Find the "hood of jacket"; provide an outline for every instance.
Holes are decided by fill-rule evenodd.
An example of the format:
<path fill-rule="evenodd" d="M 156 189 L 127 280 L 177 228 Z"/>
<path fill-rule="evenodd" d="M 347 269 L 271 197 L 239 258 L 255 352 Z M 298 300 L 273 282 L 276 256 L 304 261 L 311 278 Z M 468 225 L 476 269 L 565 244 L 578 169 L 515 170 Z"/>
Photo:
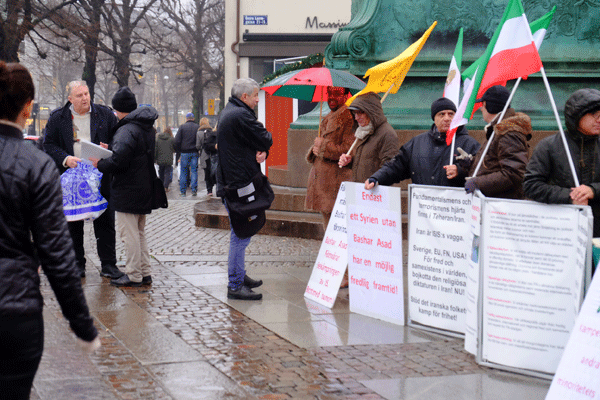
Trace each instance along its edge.
<path fill-rule="evenodd" d="M 166 132 L 161 132 L 163 133 L 158 134 L 157 138 L 160 140 L 167 140 L 173 137 L 168 133 Z"/>
<path fill-rule="evenodd" d="M 140 107 L 128 114 L 121 120 L 117 126 L 117 128 L 124 125 L 128 123 L 132 123 L 140 126 L 146 129 L 151 128 L 158 117 L 158 113 L 154 107 L 144 106 L 146 107 Z"/>
<path fill-rule="evenodd" d="M 199 130 L 208 129 L 208 130 L 212 130 L 211 126 L 208 124 L 203 124 L 199 126 Z"/>
<path fill-rule="evenodd" d="M 373 126 L 374 131 L 376 131 L 378 127 L 388 121 L 385 115 L 381 104 L 381 100 L 380 96 L 373 92 L 369 92 L 355 98 L 351 105 L 352 106 L 367 114 Z"/>
<path fill-rule="evenodd" d="M 502 121 L 498 124 L 496 121 L 500 114 L 488 125 L 484 128 L 486 132 L 486 137 L 488 140 L 493 130 L 497 136 L 503 135 L 508 132 L 517 132 L 523 134 L 528 142 L 532 136 L 532 128 L 530 116 L 520 112 L 516 112 L 513 108 L 508 108 Z"/>
<path fill-rule="evenodd" d="M 587 113 L 594 112 L 600 109 L 600 91 L 595 89 L 586 88 L 578 90 L 572 94 L 565 104 L 564 114 L 567 133 L 569 135 L 578 141 L 585 140 L 597 140 L 596 136 L 583 135 L 578 129 L 580 119 Z"/>

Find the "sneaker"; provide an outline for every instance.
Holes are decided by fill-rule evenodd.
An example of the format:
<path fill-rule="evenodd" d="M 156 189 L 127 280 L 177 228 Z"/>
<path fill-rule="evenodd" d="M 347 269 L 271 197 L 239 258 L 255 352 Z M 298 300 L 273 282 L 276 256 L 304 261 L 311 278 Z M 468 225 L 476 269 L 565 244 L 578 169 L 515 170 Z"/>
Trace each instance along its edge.
<path fill-rule="evenodd" d="M 186 197 L 186 193 L 182 192 L 180 193 L 180 197 Z"/>
<path fill-rule="evenodd" d="M 196 191 L 192 191 L 192 196 L 195 197 L 197 196 L 197 192 Z"/>
<path fill-rule="evenodd" d="M 130 280 L 126 274 L 123 275 L 123 276 L 118 279 L 113 279 L 109 282 L 113 285 L 119 287 L 138 287 L 142 285 L 142 282 L 134 282 Z"/>
<path fill-rule="evenodd" d="M 263 281 L 261 280 L 255 280 L 246 275 L 244 277 L 244 285 L 251 289 L 253 288 L 260 287 L 263 283 Z"/>
<path fill-rule="evenodd" d="M 207 195 L 208 196 L 213 196 L 213 193 L 212 192 L 208 192 Z"/>
<path fill-rule="evenodd" d="M 152 284 L 152 278 L 149 274 L 148 276 L 143 276 L 141 284 L 144 285 L 148 285 Z"/>
<path fill-rule="evenodd" d="M 228 299 L 251 300 L 262 300 L 262 294 L 253 292 L 251 289 L 244 285 L 241 285 L 238 289 L 234 290 L 228 287 L 228 291 L 227 296 Z"/>
<path fill-rule="evenodd" d="M 124 275 L 124 273 L 119 270 L 115 265 L 105 264 L 106 265 L 102 265 L 101 269 L 100 276 L 112 279 L 118 279 Z"/>

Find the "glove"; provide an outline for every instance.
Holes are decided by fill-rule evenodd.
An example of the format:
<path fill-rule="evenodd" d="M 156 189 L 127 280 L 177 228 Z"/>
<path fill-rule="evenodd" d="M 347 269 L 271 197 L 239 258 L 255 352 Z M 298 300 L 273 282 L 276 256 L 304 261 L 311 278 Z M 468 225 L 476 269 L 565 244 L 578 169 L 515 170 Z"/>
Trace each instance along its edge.
<path fill-rule="evenodd" d="M 378 184 L 378 180 L 374 178 L 370 177 L 369 179 L 368 177 L 368 182 L 371 183 L 375 184 L 376 185 Z"/>
<path fill-rule="evenodd" d="M 98 349 L 100 348 L 101 344 L 100 340 L 98 336 L 96 336 L 96 338 L 90 342 L 86 341 L 83 340 L 78 338 L 78 343 L 81 348 L 87 353 L 89 354 L 93 353 Z"/>
<path fill-rule="evenodd" d="M 465 184 L 465 189 L 467 194 L 475 193 L 473 192 L 478 189 L 479 189 L 474 178 L 467 178 L 467 180 Z"/>
<path fill-rule="evenodd" d="M 462 148 L 458 147 L 457 150 L 460 155 L 454 158 L 457 160 L 466 160 L 464 159 L 471 161 L 473 157 L 474 156 L 464 151 Z"/>

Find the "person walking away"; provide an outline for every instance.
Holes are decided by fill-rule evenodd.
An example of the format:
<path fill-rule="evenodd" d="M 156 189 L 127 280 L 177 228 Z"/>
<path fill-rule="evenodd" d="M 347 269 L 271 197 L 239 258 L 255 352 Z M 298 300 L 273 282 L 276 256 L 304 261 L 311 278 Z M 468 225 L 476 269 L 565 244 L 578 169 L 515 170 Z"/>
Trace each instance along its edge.
<path fill-rule="evenodd" d="M 224 186 L 232 188 L 241 188 L 247 186 L 256 175 L 261 172 L 260 163 L 266 159 L 268 152 L 273 143 L 272 136 L 257 119 L 254 109 L 258 103 L 259 99 L 258 94 L 259 86 L 253 79 L 243 78 L 235 81 L 232 87 L 231 96 L 225 108 L 221 113 L 218 124 L 217 145 L 220 165 L 217 171 L 218 191 L 218 196 L 224 198 Z M 239 238 L 231 227 L 230 243 L 228 261 L 228 298 L 246 300 L 262 300 L 262 293 L 256 293 L 251 289 L 262 285 L 262 280 L 254 280 L 246 275 L 245 266 L 245 249 L 249 245 L 251 237 Z"/>
<path fill-rule="evenodd" d="M 24 143 L 22 132 L 27 120 L 31 114 L 34 96 L 34 84 L 28 70 L 19 64 L 7 64 L 0 60 L 0 278 L 2 285 L 0 292 L 0 398 L 8 400 L 26 400 L 30 398 L 31 387 L 42 356 L 44 340 L 43 305 L 38 269 L 40 265 L 72 330 L 86 349 L 91 352 L 101 345 L 86 303 L 81 284 L 80 273 L 62 205 L 62 191 L 59 181 L 59 173 L 52 159 L 34 146 Z"/>
<path fill-rule="evenodd" d="M 200 153 L 200 163 L 204 171 L 204 177 L 207 191 L 207 195 L 212 196 L 213 187 L 215 183 L 214 178 L 211 174 L 211 155 L 208 151 L 204 149 L 204 143 L 207 142 L 208 136 L 214 131 L 210 126 L 208 118 L 204 117 L 200 121 L 200 126 L 197 132 L 196 147 Z"/>
<path fill-rule="evenodd" d="M 181 153 L 180 160 L 180 174 L 179 178 L 180 192 L 180 196 L 185 197 L 189 184 L 192 196 L 197 196 L 198 172 L 198 151 L 196 147 L 196 134 L 200 126 L 194 122 L 194 114 L 190 112 L 186 116 L 187 121 L 179 127 L 175 137 L 175 151 Z"/>
<path fill-rule="evenodd" d="M 164 131 L 157 136 L 155 151 L 155 161 L 158 166 L 158 176 L 162 181 L 166 192 L 169 192 L 169 185 L 171 184 L 173 173 L 173 161 L 175 152 L 174 149 L 174 140 L 171 128 L 167 126 Z"/>
<path fill-rule="evenodd" d="M 88 140 L 98 145 L 102 143 L 107 144 L 111 142 L 113 130 L 118 121 L 112 111 L 107 107 L 92 103 L 87 85 L 84 81 L 72 81 L 67 86 L 68 101 L 64 107 L 54 110 L 50 115 L 46 128 L 46 133 L 43 146 L 45 150 L 54 160 L 61 174 L 69 168 L 76 168 L 81 159 L 81 149 L 80 140 Z M 101 263 L 101 276 L 113 279 L 120 278 L 124 274 L 116 267 L 115 228 L 115 215 L 109 206 L 93 223 L 98 255 Z M 77 261 L 81 277 L 85 277 L 84 221 L 73 221 L 68 223 L 69 231 L 73 239 Z M 100 192 L 110 205 L 110 174 L 104 174 L 101 180 Z"/>
<path fill-rule="evenodd" d="M 110 205 L 116 212 L 119 230 L 125 244 L 126 257 L 125 276 L 111 280 L 111 284 L 117 286 L 139 286 L 152 283 L 150 259 L 145 233 L 146 217 L 152 210 L 152 183 L 154 163 L 153 159 L 155 140 L 153 125 L 159 114 L 153 107 L 138 107 L 135 96 L 128 87 L 121 87 L 111 101 L 119 120 L 112 144 L 113 155 L 102 160 L 92 159 L 93 164 L 102 172 L 112 173 L 111 194 L 113 200 Z"/>

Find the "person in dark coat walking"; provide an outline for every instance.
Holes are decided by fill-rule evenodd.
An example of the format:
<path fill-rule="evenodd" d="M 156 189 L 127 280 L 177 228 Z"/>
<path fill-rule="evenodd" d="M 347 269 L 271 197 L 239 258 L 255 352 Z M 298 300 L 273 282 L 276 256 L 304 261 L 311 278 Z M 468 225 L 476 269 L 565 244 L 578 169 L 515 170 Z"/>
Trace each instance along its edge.
<path fill-rule="evenodd" d="M 54 110 L 51 114 L 46 127 L 46 133 L 43 146 L 45 150 L 54 160 L 61 174 L 69 168 L 75 168 L 81 160 L 80 155 L 80 140 L 87 140 L 99 145 L 103 143 L 107 144 L 111 142 L 113 130 L 118 121 L 113 112 L 107 107 L 91 103 L 89 91 L 86 83 L 82 81 L 74 81 L 67 84 L 68 101 L 64 107 Z M 116 266 L 115 231 L 115 218 L 114 211 L 108 209 L 93 221 L 98 254 L 101 264 L 101 276 L 113 279 L 120 278 L 123 274 Z M 85 277 L 84 221 L 68 222 L 69 230 L 74 242 L 76 256 L 81 275 Z M 110 174 L 104 174 L 101 180 L 100 193 L 110 204 Z"/>
<path fill-rule="evenodd" d="M 174 148 L 174 140 L 171 128 L 167 126 L 164 131 L 157 136 L 155 151 L 155 162 L 159 167 L 158 176 L 162 181 L 166 192 L 169 192 L 169 186 L 172 180 L 173 168 L 173 157 L 175 153 Z"/>
<path fill-rule="evenodd" d="M 218 124 L 217 145 L 220 165 L 217 174 L 218 185 L 217 189 L 219 198 L 225 196 L 224 187 L 237 188 L 244 188 L 261 170 L 260 163 L 264 161 L 273 142 L 271 133 L 267 131 L 262 123 L 258 121 L 254 110 L 259 100 L 258 96 L 259 86 L 255 81 L 249 78 L 242 78 L 234 82 L 228 103 L 221 113 Z M 253 292 L 252 288 L 262 286 L 262 280 L 254 280 L 247 276 L 245 270 L 245 249 L 249 245 L 251 237 L 239 238 L 232 227 L 228 261 L 228 298 L 246 300 L 262 300 L 262 294 Z"/>
<path fill-rule="evenodd" d="M 196 138 L 199 125 L 194 122 L 194 114 L 190 112 L 186 116 L 187 122 L 180 126 L 176 134 L 174 143 L 176 152 L 180 153 L 180 175 L 179 179 L 180 189 L 180 195 L 185 198 L 188 185 L 189 185 L 193 196 L 197 196 L 198 172 L 198 164 L 199 154 L 196 145 Z"/>
<path fill-rule="evenodd" d="M 116 212 L 120 233 L 125 243 L 126 257 L 125 276 L 111 280 L 111 284 L 117 286 L 138 286 L 152 283 L 150 259 L 145 234 L 146 215 L 152 212 L 152 176 L 150 171 L 154 168 L 153 158 L 155 142 L 153 125 L 159 114 L 153 107 L 138 107 L 135 96 L 128 87 L 121 87 L 111 100 L 119 120 L 112 143 L 112 155 L 108 158 L 100 160 L 95 159 L 91 160 L 100 172 L 112 174 L 110 205 Z"/>
<path fill-rule="evenodd" d="M 526 170 L 524 181 L 525 196 L 536 201 L 552 204 L 567 204 L 590 205 L 594 216 L 593 231 L 593 237 L 600 237 L 600 90 L 586 88 L 575 91 L 566 102 L 564 110 L 567 143 L 580 185 L 576 187 L 560 132 L 539 142 L 534 151 Z"/>
<path fill-rule="evenodd" d="M 0 60 L 0 279 L 1 283 L 0 296 L 0 395 L 1 399 L 22 400 L 29 399 L 33 381 L 42 356 L 44 340 L 44 328 L 42 311 L 44 302 L 40 290 L 40 266 L 48 280 L 64 315 L 69 321 L 71 328 L 87 350 L 93 351 L 101 345 L 86 303 L 81 284 L 80 274 L 62 205 L 62 192 L 57 168 L 49 156 L 23 140 L 23 127 L 30 116 L 34 97 L 34 86 L 31 76 L 26 68 L 18 64 L 6 64 Z"/>
<path fill-rule="evenodd" d="M 431 104 L 431 116 L 434 122 L 430 130 L 411 139 L 402 146 L 398 154 L 370 177 L 365 183 L 365 188 L 370 191 L 376 184 L 389 185 L 400 182 L 405 179 L 411 179 L 414 184 L 441 186 L 463 187 L 468 170 L 462 168 L 460 163 L 449 164 L 451 147 L 446 144 L 446 135 L 457 108 L 452 101 L 446 98 L 439 98 Z M 456 133 L 455 146 L 474 157 L 481 145 L 469 135 L 466 127 L 460 126 Z M 455 161 L 458 154 L 454 154 Z"/>
<path fill-rule="evenodd" d="M 207 195 L 212 196 L 213 187 L 215 183 L 215 178 L 211 173 L 212 169 L 211 162 L 211 157 L 213 153 L 217 153 L 214 147 L 211 150 L 210 146 L 204 146 L 205 143 L 208 143 L 209 136 L 213 134 L 213 130 L 210 126 L 208 118 L 203 117 L 200 121 L 200 126 L 197 132 L 196 143 L 196 147 L 201 154 L 200 157 L 200 163 L 204 171 L 204 175 L 207 192 Z"/>

